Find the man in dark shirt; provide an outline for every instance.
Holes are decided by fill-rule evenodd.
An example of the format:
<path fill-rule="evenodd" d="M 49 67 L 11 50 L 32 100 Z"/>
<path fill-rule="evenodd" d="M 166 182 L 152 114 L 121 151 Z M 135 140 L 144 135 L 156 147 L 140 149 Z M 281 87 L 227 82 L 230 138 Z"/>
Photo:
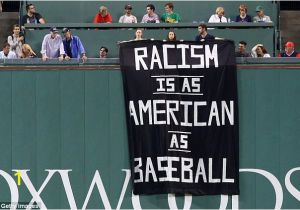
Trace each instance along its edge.
<path fill-rule="evenodd" d="M 24 26 L 24 24 L 28 23 L 35 24 L 44 24 L 46 23 L 43 17 L 38 13 L 36 13 L 35 8 L 36 7 L 32 4 L 28 4 L 27 6 L 26 4 L 26 8 L 27 14 L 22 17 L 21 21 L 21 25 Z"/>
<path fill-rule="evenodd" d="M 65 59 L 68 60 L 71 58 L 75 58 L 77 59 L 82 58 L 83 62 L 87 60 L 86 52 L 82 43 L 79 37 L 77 36 L 72 35 L 71 30 L 68 28 L 64 28 L 62 32 L 64 35 L 63 44 L 66 55 Z"/>
<path fill-rule="evenodd" d="M 246 53 L 246 49 L 247 43 L 245 41 L 241 41 L 239 42 L 238 51 L 235 52 L 235 56 L 238 57 L 251 57 L 251 54 L 247 52 Z"/>
<path fill-rule="evenodd" d="M 216 38 L 214 36 L 207 33 L 207 26 L 204 24 L 200 24 L 198 27 L 198 29 L 199 35 L 196 36 L 195 41 L 202 41 L 214 39 Z"/>
<path fill-rule="evenodd" d="M 285 45 L 285 52 L 283 52 L 279 54 L 279 57 L 298 57 L 298 58 L 300 57 L 300 53 L 296 52 L 294 48 L 295 46 L 294 42 L 292 42 L 288 41 Z"/>

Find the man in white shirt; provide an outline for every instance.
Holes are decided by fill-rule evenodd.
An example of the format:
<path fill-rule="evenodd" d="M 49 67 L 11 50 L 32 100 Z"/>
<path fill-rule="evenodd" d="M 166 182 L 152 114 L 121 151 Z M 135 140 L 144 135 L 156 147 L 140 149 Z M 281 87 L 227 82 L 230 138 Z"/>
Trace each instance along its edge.
<path fill-rule="evenodd" d="M 62 40 L 62 37 L 58 34 L 59 32 L 57 28 L 55 27 L 54 27 L 50 29 L 50 33 L 46 35 L 45 36 L 42 43 L 41 53 L 42 55 L 42 60 L 44 61 L 50 58 L 59 58 L 60 61 L 63 60 L 65 52 Z"/>
<path fill-rule="evenodd" d="M 10 51 L 10 47 L 9 43 L 6 42 L 6 44 L 5 42 L 2 49 L 4 50 L 0 51 L 0 59 L 15 59 L 17 58 L 16 54 L 12 51 Z"/>
<path fill-rule="evenodd" d="M 148 4 L 146 8 L 146 10 L 147 14 L 144 15 L 142 19 L 141 23 L 158 23 L 160 22 L 159 19 L 158 15 L 154 12 L 155 10 L 155 6 L 152 4 Z"/>
<path fill-rule="evenodd" d="M 137 23 L 137 18 L 133 15 L 132 14 L 132 6 L 130 4 L 126 4 L 128 5 L 125 5 L 125 15 L 121 16 L 119 19 L 119 23 Z"/>
<path fill-rule="evenodd" d="M 264 12 L 263 7 L 261 6 L 257 6 L 256 9 L 257 17 L 256 15 L 253 19 L 253 22 L 272 22 L 269 16 L 265 15 Z"/>
<path fill-rule="evenodd" d="M 216 14 L 213 14 L 210 18 L 208 22 L 211 23 L 218 23 L 229 22 L 227 18 L 223 15 L 225 15 L 225 11 L 223 7 L 217 7 L 216 12 Z"/>

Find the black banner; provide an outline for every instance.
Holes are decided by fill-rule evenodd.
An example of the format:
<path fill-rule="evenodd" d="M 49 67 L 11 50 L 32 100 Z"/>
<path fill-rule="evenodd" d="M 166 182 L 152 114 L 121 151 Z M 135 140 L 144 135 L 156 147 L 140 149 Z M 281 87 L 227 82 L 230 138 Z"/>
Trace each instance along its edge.
<path fill-rule="evenodd" d="M 120 43 L 120 63 L 123 76 L 130 154 L 130 160 L 132 173 L 134 194 L 187 193 L 195 195 L 239 194 L 239 149 L 236 65 L 233 42 L 226 40 L 209 40 L 202 43 L 189 41 L 179 42 L 169 42 L 144 40 Z"/>

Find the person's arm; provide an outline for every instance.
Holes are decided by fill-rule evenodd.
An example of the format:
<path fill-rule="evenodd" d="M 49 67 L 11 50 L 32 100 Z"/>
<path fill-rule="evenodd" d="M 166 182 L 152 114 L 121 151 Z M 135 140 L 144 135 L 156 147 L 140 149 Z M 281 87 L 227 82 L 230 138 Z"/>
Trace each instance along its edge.
<path fill-rule="evenodd" d="M 257 55 L 256 50 L 258 46 L 263 46 L 260 44 L 258 44 L 254 46 L 251 51 L 252 57 L 255 57 L 256 59 Z"/>
<path fill-rule="evenodd" d="M 125 16 L 121 16 L 119 19 L 118 23 L 119 21 L 119 23 L 123 23 L 124 17 Z"/>
<path fill-rule="evenodd" d="M 177 12 L 177 23 L 182 21 L 182 20 L 179 14 Z"/>
<path fill-rule="evenodd" d="M 59 52 L 59 54 L 60 52 L 59 61 L 62 61 L 64 58 L 65 52 L 63 43 L 61 40 Z"/>
<path fill-rule="evenodd" d="M 87 60 L 86 52 L 84 47 L 79 37 L 77 39 L 77 45 L 79 49 L 79 53 L 81 54 L 81 57 L 84 61 Z"/>
<path fill-rule="evenodd" d="M 17 59 L 17 56 L 15 52 L 11 52 L 12 54 L 11 58 L 13 59 Z"/>
<path fill-rule="evenodd" d="M 43 16 L 38 13 L 35 13 L 35 16 L 39 23 L 41 24 L 45 24 L 46 22 L 44 18 L 42 17 Z"/>
<path fill-rule="evenodd" d="M 42 60 L 44 61 L 48 59 L 47 55 L 46 54 L 46 49 L 47 35 L 46 35 L 43 40 L 41 49 L 40 53 L 42 54 Z"/>
<path fill-rule="evenodd" d="M 108 19 L 107 23 L 112 23 L 112 17 L 110 13 L 108 13 Z"/>
<path fill-rule="evenodd" d="M 44 18 L 43 17 L 39 19 L 40 24 L 46 24 L 46 22 Z"/>
<path fill-rule="evenodd" d="M 155 22 L 158 23 L 160 23 L 160 20 L 158 15 L 156 14 L 155 18 L 156 18 Z"/>
<path fill-rule="evenodd" d="M 7 41 L 9 44 L 11 48 L 11 49 L 15 49 L 16 48 L 18 44 L 18 40 L 14 41 L 13 38 L 13 36 L 8 36 Z"/>
<path fill-rule="evenodd" d="M 166 19 L 166 13 L 164 13 L 163 15 L 162 13 L 161 20 L 163 23 L 164 23 Z"/>
<path fill-rule="evenodd" d="M 266 16 L 266 22 L 272 22 L 269 16 Z"/>
<path fill-rule="evenodd" d="M 93 23 L 99 23 L 98 19 L 98 15 L 100 14 L 96 14 L 93 20 Z"/>
<path fill-rule="evenodd" d="M 252 22 L 252 17 L 249 15 L 247 15 L 248 19 L 248 22 Z"/>
<path fill-rule="evenodd" d="M 141 21 L 141 23 L 145 23 L 145 15 L 144 15 Z"/>
<path fill-rule="evenodd" d="M 214 18 L 214 14 L 213 16 L 212 14 L 208 21 L 208 23 L 214 23 L 215 22 Z"/>
<path fill-rule="evenodd" d="M 258 22 L 259 18 L 260 17 L 257 16 L 253 17 L 253 22 Z"/>

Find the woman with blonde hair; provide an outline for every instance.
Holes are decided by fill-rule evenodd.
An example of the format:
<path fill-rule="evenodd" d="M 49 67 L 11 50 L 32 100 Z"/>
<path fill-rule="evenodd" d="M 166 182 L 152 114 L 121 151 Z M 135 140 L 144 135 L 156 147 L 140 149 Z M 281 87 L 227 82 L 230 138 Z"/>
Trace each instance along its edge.
<path fill-rule="evenodd" d="M 23 44 L 22 49 L 22 53 L 21 58 L 33 58 L 37 57 L 35 53 L 32 49 L 30 45 L 28 44 Z"/>
<path fill-rule="evenodd" d="M 216 14 L 213 14 L 210 18 L 208 22 L 211 23 L 229 22 L 227 18 L 223 15 L 225 15 L 225 11 L 223 7 L 217 7 L 216 12 Z"/>

